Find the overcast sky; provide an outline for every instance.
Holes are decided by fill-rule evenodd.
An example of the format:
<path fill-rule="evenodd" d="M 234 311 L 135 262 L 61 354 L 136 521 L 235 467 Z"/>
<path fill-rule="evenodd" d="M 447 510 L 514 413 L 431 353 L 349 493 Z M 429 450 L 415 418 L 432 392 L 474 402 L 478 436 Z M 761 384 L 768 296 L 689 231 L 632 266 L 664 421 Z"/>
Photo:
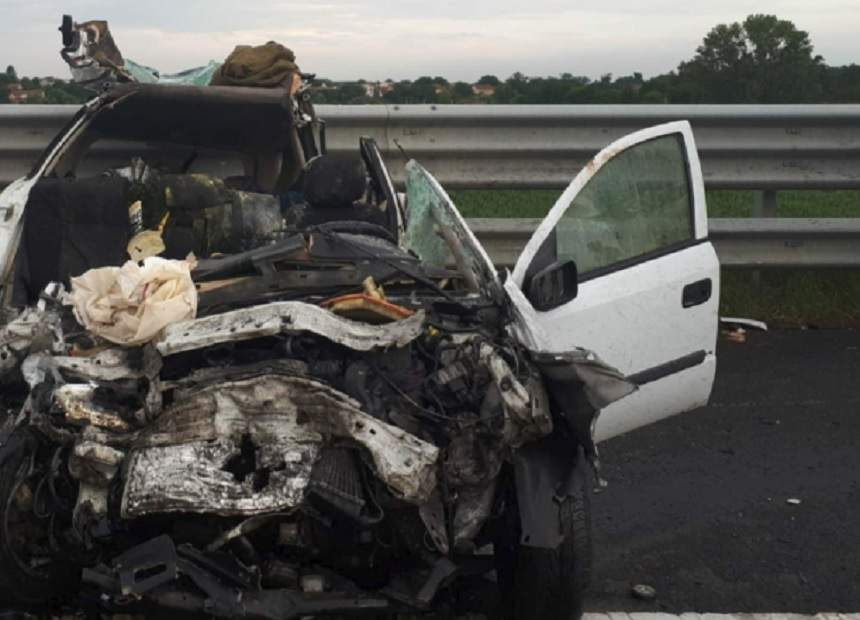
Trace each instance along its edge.
<path fill-rule="evenodd" d="M 675 69 L 680 61 L 691 57 L 707 31 L 715 24 L 741 20 L 749 13 L 771 13 L 795 22 L 798 27 L 809 31 L 817 52 L 833 65 L 860 62 L 860 0 L 590 0 L 333 0 L 293 2 L 278 0 L 137 0 L 0 0 L 0 65 L 14 64 L 21 75 L 67 76 L 67 69 L 59 57 L 60 37 L 56 29 L 64 12 L 79 20 L 106 19 L 124 56 L 168 72 L 223 59 L 236 44 L 257 44 L 276 39 L 295 50 L 301 69 L 335 79 L 405 79 L 430 74 L 471 81 L 489 72 L 503 78 L 518 70 L 529 75 L 555 75 L 564 72 L 595 77 L 605 73 L 621 75 L 639 71 L 649 76 Z"/>

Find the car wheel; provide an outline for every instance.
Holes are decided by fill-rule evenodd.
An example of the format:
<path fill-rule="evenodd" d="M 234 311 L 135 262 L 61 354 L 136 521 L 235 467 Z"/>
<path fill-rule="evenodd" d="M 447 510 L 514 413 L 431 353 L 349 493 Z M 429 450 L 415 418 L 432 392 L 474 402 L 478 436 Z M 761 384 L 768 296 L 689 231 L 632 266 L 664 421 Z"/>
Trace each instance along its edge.
<path fill-rule="evenodd" d="M 589 491 L 582 485 L 559 504 L 559 517 L 563 540 L 556 549 L 542 549 L 518 544 L 519 538 L 506 537 L 509 544 L 498 550 L 498 578 L 501 591 L 502 609 L 498 616 L 507 620 L 579 620 L 582 616 L 584 601 L 591 577 L 592 551 L 590 504 Z M 519 534 L 518 526 L 515 531 Z"/>
<path fill-rule="evenodd" d="M 56 544 L 57 519 L 46 504 L 41 504 L 46 486 L 45 477 L 47 466 L 39 463 L 40 443 L 27 432 L 14 432 L 0 449 L 0 607 L 23 606 L 44 608 L 55 603 L 59 594 L 74 586 L 74 580 L 68 563 L 55 562 L 51 547 Z"/>

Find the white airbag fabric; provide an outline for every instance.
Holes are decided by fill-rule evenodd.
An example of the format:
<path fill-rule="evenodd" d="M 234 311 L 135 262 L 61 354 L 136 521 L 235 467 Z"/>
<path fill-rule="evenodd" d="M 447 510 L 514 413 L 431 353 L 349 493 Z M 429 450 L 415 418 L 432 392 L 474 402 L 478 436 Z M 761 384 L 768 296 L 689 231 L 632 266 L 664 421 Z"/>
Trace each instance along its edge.
<path fill-rule="evenodd" d="M 169 324 L 194 318 L 197 310 L 197 292 L 190 274 L 192 263 L 184 260 L 171 260 L 150 256 L 141 265 L 130 260 L 121 267 L 107 267 L 92 269 L 77 277 L 71 279 L 71 292 L 69 296 L 77 320 L 91 332 L 112 342 L 122 345 L 138 345 L 152 340 Z"/>

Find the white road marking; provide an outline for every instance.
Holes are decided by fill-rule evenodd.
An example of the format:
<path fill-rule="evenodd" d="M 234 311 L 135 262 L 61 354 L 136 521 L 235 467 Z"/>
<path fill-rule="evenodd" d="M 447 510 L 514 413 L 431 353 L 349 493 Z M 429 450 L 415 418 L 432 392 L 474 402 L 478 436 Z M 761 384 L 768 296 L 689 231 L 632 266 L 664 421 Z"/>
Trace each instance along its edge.
<path fill-rule="evenodd" d="M 584 620 L 860 620 L 860 613 L 827 613 L 809 614 L 775 613 L 691 613 L 676 614 L 641 612 L 607 612 L 603 613 L 584 613 Z"/>

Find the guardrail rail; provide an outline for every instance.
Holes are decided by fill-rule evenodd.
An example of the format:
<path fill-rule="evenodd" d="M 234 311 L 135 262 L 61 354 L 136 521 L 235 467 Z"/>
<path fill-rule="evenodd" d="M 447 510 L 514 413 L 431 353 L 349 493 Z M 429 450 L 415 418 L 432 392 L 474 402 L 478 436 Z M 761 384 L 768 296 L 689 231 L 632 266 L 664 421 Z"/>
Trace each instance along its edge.
<path fill-rule="evenodd" d="M 761 190 L 755 215 L 768 217 L 711 220 L 711 235 L 724 267 L 860 267 L 860 222 L 852 219 L 775 219 L 777 189 L 860 189 L 860 105 L 600 105 L 565 106 L 407 105 L 322 106 L 316 108 L 326 122 L 328 147 L 331 152 L 355 152 L 359 136 L 374 136 L 388 160 L 396 181 L 402 180 L 400 162 L 407 157 L 419 159 L 447 188 L 563 188 L 595 153 L 614 139 L 637 129 L 682 118 L 692 122 L 707 188 Z M 0 186 L 26 173 L 43 149 L 73 115 L 78 106 L 2 105 L 0 109 Z M 473 220 L 476 230 L 500 264 L 510 264 L 535 224 L 532 220 Z M 141 145 L 96 142 L 86 160 L 85 172 L 126 164 L 131 156 L 141 153 Z M 200 166 L 225 172 L 237 164 L 209 157 Z"/>

